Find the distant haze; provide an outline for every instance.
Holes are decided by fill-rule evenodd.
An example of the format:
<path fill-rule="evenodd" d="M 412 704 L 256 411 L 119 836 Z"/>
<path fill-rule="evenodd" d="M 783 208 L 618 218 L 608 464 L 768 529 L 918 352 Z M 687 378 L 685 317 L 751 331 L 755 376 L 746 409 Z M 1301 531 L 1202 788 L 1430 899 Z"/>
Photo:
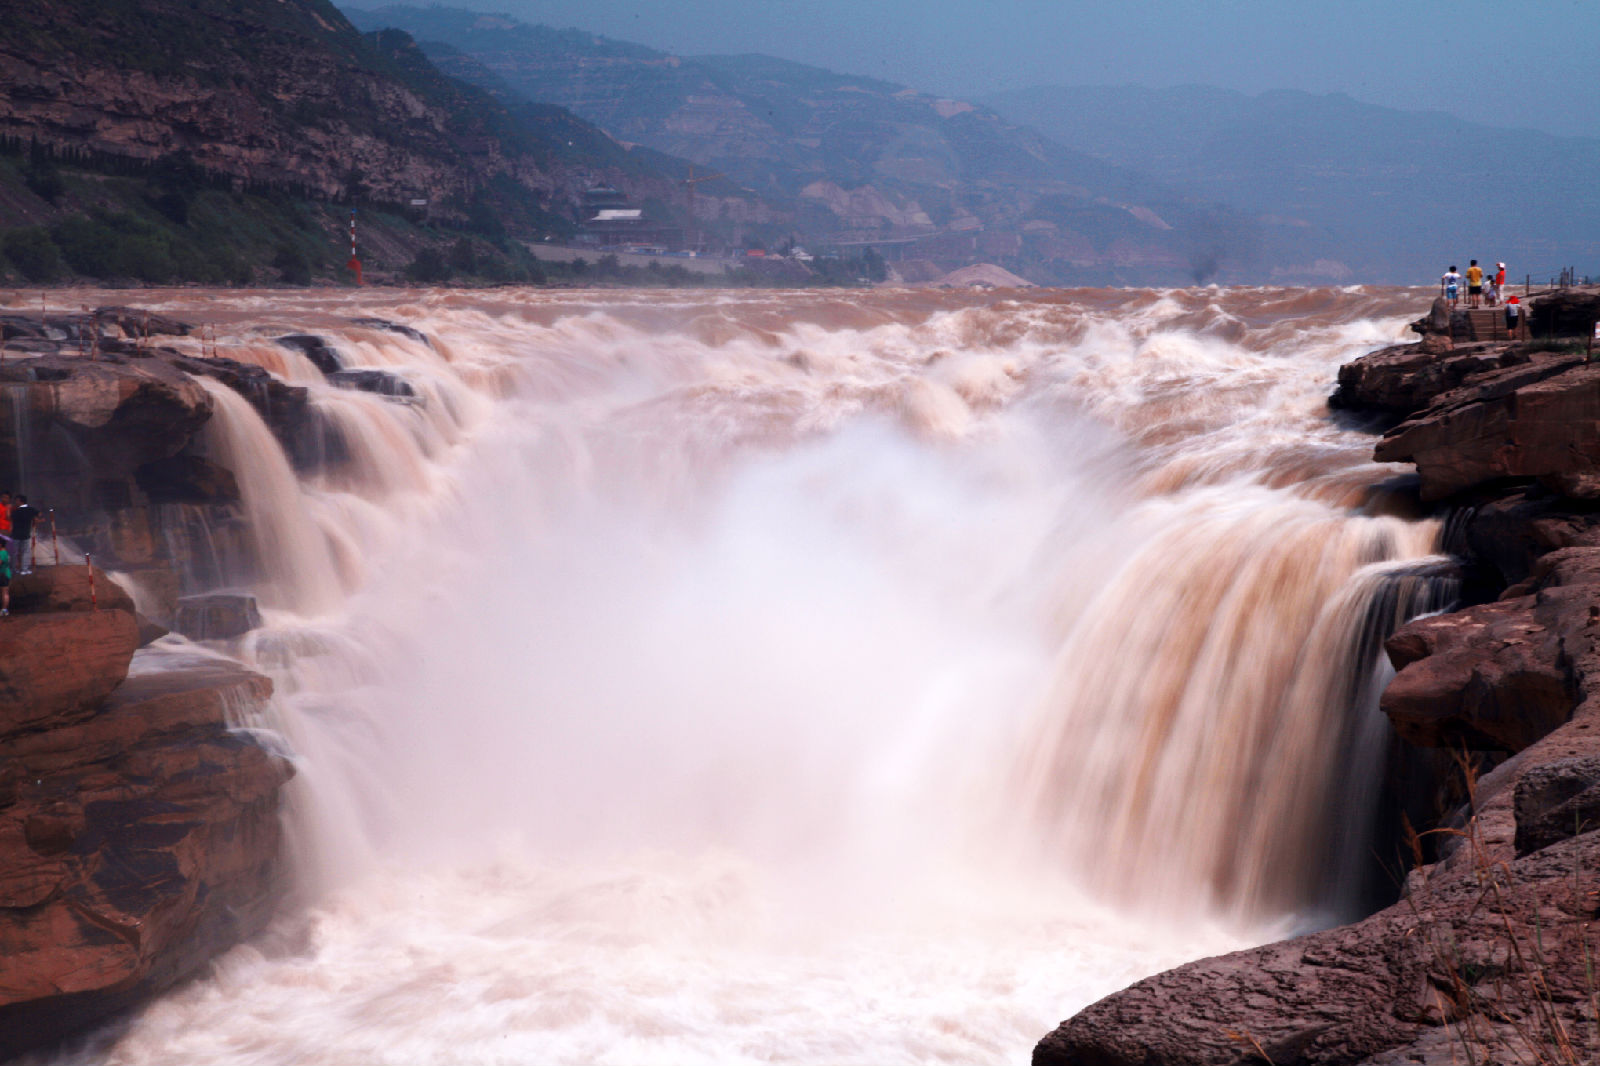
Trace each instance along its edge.
<path fill-rule="evenodd" d="M 1359 100 L 1410 110 L 1440 110 L 1489 125 L 1536 128 L 1563 135 L 1600 136 L 1600 15 L 1593 0 L 1462 0 L 1395 4 L 1390 0 L 1347 0 L 1332 5 L 1286 4 L 1279 0 L 1215 0 L 1206 4 L 1133 0 L 1118 5 L 1074 0 L 874 0 L 681 0 L 480 0 L 459 5 L 506 12 L 529 22 L 582 29 L 682 54 L 759 52 L 965 98 L 1041 84 L 1211 85 L 1253 93 L 1282 88 L 1345 93 Z M 381 0 L 345 0 L 346 7 L 378 6 Z"/>

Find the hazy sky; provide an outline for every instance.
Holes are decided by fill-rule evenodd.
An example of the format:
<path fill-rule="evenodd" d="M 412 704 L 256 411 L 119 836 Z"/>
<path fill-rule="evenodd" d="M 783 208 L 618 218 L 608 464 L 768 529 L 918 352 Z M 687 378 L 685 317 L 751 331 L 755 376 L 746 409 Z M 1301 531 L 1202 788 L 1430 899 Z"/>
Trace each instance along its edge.
<path fill-rule="evenodd" d="M 1204 2 L 1072 0 L 441 0 L 443 6 L 505 11 L 529 22 L 576 27 L 682 54 L 761 52 L 850 73 L 869 74 L 934 92 L 965 96 L 1042 84 L 1214 85 L 1253 93 L 1278 88 L 1344 92 L 1363 101 L 1412 110 L 1443 110 L 1492 125 L 1533 127 L 1566 134 L 1600 137 L 1600 0 L 1333 0 L 1208 0 Z M 354 6 L 380 6 L 386 0 L 346 0 Z"/>

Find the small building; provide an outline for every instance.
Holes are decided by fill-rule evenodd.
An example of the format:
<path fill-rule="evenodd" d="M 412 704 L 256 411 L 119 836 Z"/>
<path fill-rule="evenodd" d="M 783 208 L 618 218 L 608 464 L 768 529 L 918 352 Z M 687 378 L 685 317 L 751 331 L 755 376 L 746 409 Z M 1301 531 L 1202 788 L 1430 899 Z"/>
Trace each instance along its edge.
<path fill-rule="evenodd" d="M 683 233 L 680 227 L 660 224 L 646 217 L 642 209 L 629 207 L 608 207 L 598 209 L 582 223 L 576 242 L 607 248 L 630 248 L 673 249 L 683 246 Z"/>

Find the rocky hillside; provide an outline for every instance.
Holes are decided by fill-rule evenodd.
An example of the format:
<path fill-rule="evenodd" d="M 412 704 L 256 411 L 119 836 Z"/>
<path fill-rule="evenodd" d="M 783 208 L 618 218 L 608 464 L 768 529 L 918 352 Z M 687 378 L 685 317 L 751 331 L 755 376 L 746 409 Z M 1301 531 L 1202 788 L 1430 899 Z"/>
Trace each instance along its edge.
<path fill-rule="evenodd" d="M 1160 185 L 1008 123 L 987 108 L 864 77 L 845 75 L 761 55 L 682 57 L 581 32 L 526 25 L 508 17 L 442 8 L 392 7 L 351 13 L 366 28 L 398 26 L 416 37 L 445 70 L 472 81 L 486 73 L 528 99 L 563 105 L 626 142 L 643 144 L 721 173 L 786 210 L 802 241 L 830 244 L 872 243 L 892 259 L 932 260 L 950 267 L 988 259 L 1037 281 L 1194 280 L 1250 270 L 1255 227 L 1243 214 L 1206 207 Z M 727 208 L 708 187 L 696 211 L 708 221 Z"/>
<path fill-rule="evenodd" d="M 1452 509 L 1447 545 L 1467 578 L 1460 610 L 1416 619 L 1391 636 L 1386 651 L 1398 671 L 1379 704 L 1402 740 L 1421 749 L 1462 753 L 1470 802 L 1418 845 L 1438 848 L 1438 861 L 1411 870 L 1400 901 L 1356 924 L 1195 963 L 1138 982 L 1077 1014 L 1037 1045 L 1034 1063 L 1089 1066 L 1462 1062 L 1600 1062 L 1592 924 L 1600 912 L 1594 877 L 1600 866 L 1600 508 L 1600 369 L 1586 361 L 1584 342 L 1560 336 L 1600 319 L 1600 294 L 1565 293 L 1534 304 L 1536 333 L 1555 333 L 1537 342 L 1455 344 L 1433 324 L 1451 321 L 1447 306 L 1417 324 L 1424 341 L 1377 351 L 1341 369 L 1335 403 L 1391 425 L 1376 446 L 1376 459 L 1417 464 L 1420 496 Z"/>
<path fill-rule="evenodd" d="M 495 280 L 538 280 L 539 269 L 506 239 L 568 235 L 583 215 L 583 193 L 596 184 L 616 186 L 638 201 L 671 203 L 680 189 L 671 173 L 687 165 L 647 150 L 631 150 L 560 106 L 516 100 L 446 76 L 399 30 L 362 35 L 326 0 L 105 0 L 68 0 L 44 5 L 0 1 L 0 278 L 47 283 L 75 276 L 160 283 L 181 280 L 237 284 L 344 276 L 347 211 L 358 205 L 367 219 L 364 262 L 379 275 L 400 273 L 422 249 L 468 240 L 455 259 L 488 268 L 454 270 Z"/>

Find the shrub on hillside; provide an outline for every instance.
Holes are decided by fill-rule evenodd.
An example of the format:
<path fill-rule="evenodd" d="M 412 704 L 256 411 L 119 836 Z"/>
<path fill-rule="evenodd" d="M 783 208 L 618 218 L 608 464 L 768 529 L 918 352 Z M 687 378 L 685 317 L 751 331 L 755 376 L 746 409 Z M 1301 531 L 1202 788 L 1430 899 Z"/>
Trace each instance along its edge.
<path fill-rule="evenodd" d="M 98 213 L 92 217 L 76 216 L 62 220 L 52 228 L 51 237 L 72 269 L 79 274 L 106 279 L 133 279 L 149 283 L 172 281 L 180 272 L 178 259 L 173 254 L 171 235 L 147 223 L 127 214 Z"/>
<path fill-rule="evenodd" d="M 289 285 L 308 286 L 311 282 L 311 267 L 304 253 L 292 245 L 284 243 L 278 246 L 271 264 L 273 268 L 278 271 L 282 282 Z"/>
<path fill-rule="evenodd" d="M 480 264 L 471 239 L 466 237 L 461 237 L 451 247 L 447 261 L 450 268 L 456 272 L 470 274 L 478 273 Z"/>
<path fill-rule="evenodd" d="M 31 282 L 48 282 L 56 280 L 62 274 L 64 266 L 60 252 L 47 230 L 41 226 L 11 231 L 6 235 L 0 248 L 8 260 Z"/>
<path fill-rule="evenodd" d="M 424 247 L 416 255 L 412 262 L 406 269 L 406 274 L 409 279 L 417 282 L 430 284 L 448 281 L 452 272 L 444 257 L 436 248 Z"/>

